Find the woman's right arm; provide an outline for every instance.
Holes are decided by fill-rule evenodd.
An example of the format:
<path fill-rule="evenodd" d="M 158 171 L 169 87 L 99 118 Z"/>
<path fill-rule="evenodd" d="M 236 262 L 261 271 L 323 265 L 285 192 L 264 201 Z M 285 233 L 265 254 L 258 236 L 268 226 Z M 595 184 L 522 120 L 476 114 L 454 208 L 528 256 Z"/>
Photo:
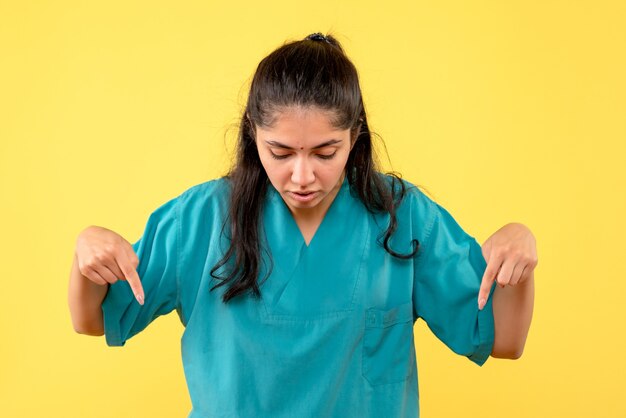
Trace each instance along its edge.
<path fill-rule="evenodd" d="M 78 237 L 70 277 L 68 296 L 68 303 L 74 330 L 78 333 L 95 336 L 104 335 L 104 328 L 102 308 L 102 303 L 106 296 L 110 284 L 114 283 L 118 280 L 127 280 L 141 305 L 143 302 L 143 289 L 136 269 L 139 261 L 130 243 L 113 231 L 95 226 L 90 226 L 81 232 Z"/>
<path fill-rule="evenodd" d="M 101 305 L 108 291 L 109 284 L 101 285 L 95 283 L 81 274 L 78 264 L 77 256 L 75 252 L 70 278 L 68 300 L 74 330 L 78 333 L 96 336 L 100 336 L 104 334 L 103 316 L 102 314 Z"/>

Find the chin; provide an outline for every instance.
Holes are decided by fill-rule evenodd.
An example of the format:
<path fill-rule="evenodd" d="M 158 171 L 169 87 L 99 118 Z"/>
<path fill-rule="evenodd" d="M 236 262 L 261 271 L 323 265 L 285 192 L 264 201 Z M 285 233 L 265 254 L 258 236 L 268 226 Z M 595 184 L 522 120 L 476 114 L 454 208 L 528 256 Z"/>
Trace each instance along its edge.
<path fill-rule="evenodd" d="M 299 201 L 295 199 L 290 196 L 287 196 L 287 199 L 291 202 L 293 206 L 306 208 L 307 207 L 312 207 L 318 204 L 321 200 L 318 196 L 314 198 L 310 201 L 306 202 Z"/>

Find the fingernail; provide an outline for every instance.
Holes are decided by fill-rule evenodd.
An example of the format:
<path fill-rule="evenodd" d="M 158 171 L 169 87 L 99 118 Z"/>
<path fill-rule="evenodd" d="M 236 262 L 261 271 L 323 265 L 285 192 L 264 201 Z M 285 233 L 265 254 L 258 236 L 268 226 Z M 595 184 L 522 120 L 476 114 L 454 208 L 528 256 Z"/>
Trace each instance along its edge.
<path fill-rule="evenodd" d="M 478 304 L 479 310 L 482 310 L 485 304 L 485 300 L 486 299 L 483 298 L 479 299 Z"/>
<path fill-rule="evenodd" d="M 144 303 L 144 296 L 142 295 L 136 295 L 136 298 L 141 305 L 145 304 Z"/>

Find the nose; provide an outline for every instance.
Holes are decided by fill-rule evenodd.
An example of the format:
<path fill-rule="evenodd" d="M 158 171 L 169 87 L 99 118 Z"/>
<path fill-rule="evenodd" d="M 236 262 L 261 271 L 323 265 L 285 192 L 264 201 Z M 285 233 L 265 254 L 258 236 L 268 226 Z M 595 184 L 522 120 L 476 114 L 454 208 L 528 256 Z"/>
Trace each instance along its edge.
<path fill-rule="evenodd" d="M 299 186 L 303 188 L 311 184 L 315 181 L 315 174 L 312 166 L 305 156 L 301 158 L 297 158 L 291 176 L 291 180 L 294 184 Z"/>

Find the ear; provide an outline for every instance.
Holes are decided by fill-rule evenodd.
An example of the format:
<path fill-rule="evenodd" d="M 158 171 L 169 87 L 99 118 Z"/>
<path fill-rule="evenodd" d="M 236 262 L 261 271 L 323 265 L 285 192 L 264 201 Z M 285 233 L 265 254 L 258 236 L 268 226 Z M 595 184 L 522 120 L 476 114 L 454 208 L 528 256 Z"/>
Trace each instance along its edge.
<path fill-rule="evenodd" d="M 352 151 L 353 148 L 357 141 L 358 141 L 359 135 L 361 133 L 361 129 L 363 122 L 363 118 L 359 118 L 359 123 L 355 133 L 355 137 L 350 147 L 350 151 Z"/>
<path fill-rule="evenodd" d="M 354 138 L 355 139 L 350 142 L 352 142 L 350 148 L 350 152 L 351 152 L 357 142 L 359 137 L 358 134 L 360 132 L 360 128 L 355 135 Z"/>

